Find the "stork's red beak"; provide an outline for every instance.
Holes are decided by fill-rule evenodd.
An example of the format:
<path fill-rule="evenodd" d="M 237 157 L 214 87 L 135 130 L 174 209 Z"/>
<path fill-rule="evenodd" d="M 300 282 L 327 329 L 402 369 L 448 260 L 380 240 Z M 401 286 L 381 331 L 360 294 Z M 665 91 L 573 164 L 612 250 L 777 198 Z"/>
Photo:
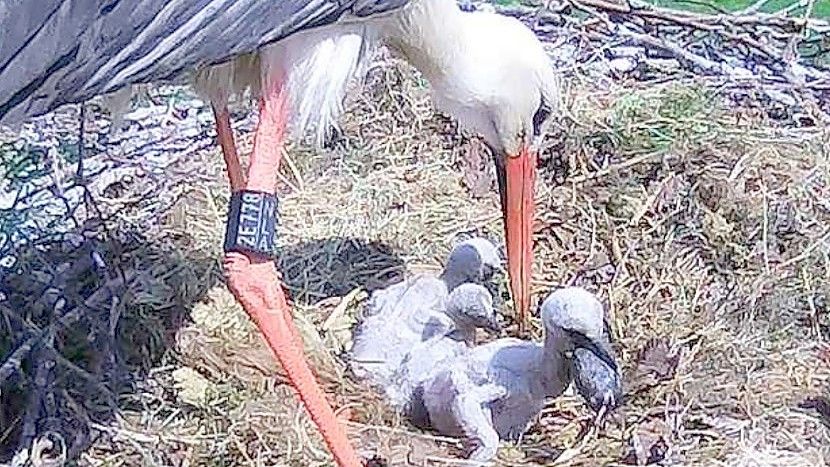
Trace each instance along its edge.
<path fill-rule="evenodd" d="M 526 329 L 530 305 L 531 266 L 533 257 L 532 240 L 532 231 L 534 216 L 534 189 L 537 154 L 524 144 L 517 154 L 495 155 L 502 210 L 504 218 L 509 280 L 520 330 Z"/>

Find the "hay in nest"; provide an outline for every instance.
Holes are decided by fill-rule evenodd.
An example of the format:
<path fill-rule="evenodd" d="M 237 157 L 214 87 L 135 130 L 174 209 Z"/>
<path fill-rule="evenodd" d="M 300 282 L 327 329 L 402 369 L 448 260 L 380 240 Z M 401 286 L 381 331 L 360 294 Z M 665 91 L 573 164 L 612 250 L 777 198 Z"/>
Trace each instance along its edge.
<path fill-rule="evenodd" d="M 578 284 L 597 292 L 606 304 L 614 344 L 622 363 L 626 395 L 623 407 L 601 429 L 588 429 L 592 416 L 578 397 L 569 394 L 550 402 L 519 445 L 502 445 L 499 465 L 588 465 L 661 463 L 679 465 L 817 465 L 830 461 L 830 429 L 820 410 L 802 407 L 804 399 L 825 400 L 830 394 L 830 315 L 827 310 L 830 224 L 827 130 L 778 128 L 749 109 L 726 107 L 718 90 L 681 84 L 619 85 L 601 89 L 575 78 L 567 91 L 568 113 L 551 132 L 542 155 L 542 175 L 538 181 L 534 297 L 538 301 L 557 285 Z M 465 149 L 474 142 L 432 112 L 424 83 L 407 65 L 385 58 L 372 69 L 363 91 L 351 98 L 340 144 L 318 154 L 298 144 L 289 148 L 281 178 L 280 262 L 311 363 L 338 411 L 349 413 L 351 436 L 362 453 L 382 455 L 391 465 L 457 465 L 459 442 L 417 430 L 389 410 L 379 395 L 351 380 L 341 355 L 366 292 L 417 271 L 437 270 L 456 239 L 473 233 L 502 238 L 496 191 L 472 198 L 465 184 Z M 218 260 L 228 193 L 215 150 L 188 161 L 218 175 L 184 190 L 180 200 L 152 230 L 166 232 L 158 241 L 183 258 L 208 258 L 210 268 L 197 268 L 187 261 L 176 265 L 139 249 L 129 254 L 138 269 L 155 271 L 151 280 L 124 307 L 148 319 L 184 311 L 191 318 L 175 328 L 175 339 L 161 357 L 147 358 L 141 378 L 124 398 L 118 417 L 91 422 L 100 435 L 80 459 L 86 465 L 332 465 L 321 441 L 251 323 L 218 280 Z M 126 335 L 140 333 L 141 320 L 124 323 Z M 541 325 L 534 321 L 534 337 L 541 338 Z"/>

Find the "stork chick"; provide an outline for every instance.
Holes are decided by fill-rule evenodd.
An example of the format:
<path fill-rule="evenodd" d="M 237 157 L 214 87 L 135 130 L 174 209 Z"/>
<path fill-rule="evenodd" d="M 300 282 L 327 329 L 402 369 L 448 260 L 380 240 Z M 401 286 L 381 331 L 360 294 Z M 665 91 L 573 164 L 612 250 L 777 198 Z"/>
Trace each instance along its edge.
<path fill-rule="evenodd" d="M 456 359 L 434 373 L 424 385 L 424 402 L 431 426 L 446 435 L 464 436 L 472 445 L 471 461 L 487 462 L 496 455 L 500 439 L 518 439 L 527 429 L 532 421 L 541 411 L 547 399 L 560 396 L 571 383 L 573 373 L 587 370 L 585 365 L 574 366 L 571 356 L 576 351 L 588 351 L 616 373 L 617 364 L 598 342 L 602 342 L 603 326 L 603 312 L 601 304 L 595 296 L 583 289 L 571 287 L 558 290 L 549 295 L 541 307 L 541 315 L 545 330 L 545 339 L 543 344 L 511 338 L 505 338 L 473 348 L 464 358 Z M 583 397 L 592 401 L 596 396 L 588 392 L 604 385 L 582 384 Z M 577 374 L 577 380 L 589 380 L 594 376 L 590 373 Z M 619 376 L 611 381 L 619 383 Z"/>
<path fill-rule="evenodd" d="M 415 344 L 405 356 L 391 378 L 390 384 L 385 388 L 386 395 L 391 404 L 396 410 L 409 416 L 416 425 L 424 427 L 428 419 L 422 396 L 422 383 L 428 380 L 436 369 L 440 369 L 443 363 L 461 355 L 474 345 L 476 329 L 483 328 L 495 333 L 501 330 L 493 305 L 493 298 L 487 289 L 479 284 L 467 283 L 459 286 L 450 293 L 443 313 L 433 311 L 430 325 L 425 331 L 423 341 Z"/>
<path fill-rule="evenodd" d="M 427 274 L 423 274 L 373 293 L 366 308 L 363 321 L 356 326 L 350 358 L 352 370 L 356 377 L 382 387 L 387 387 L 393 374 L 412 347 L 434 335 L 442 335 L 446 326 L 461 327 L 467 326 L 494 327 L 490 321 L 477 321 L 469 317 L 447 314 L 447 303 L 450 293 L 464 283 L 480 284 L 489 280 L 496 269 L 501 269 L 501 261 L 495 246 L 484 238 L 473 238 L 457 245 L 452 251 L 441 274 L 437 277 Z"/>

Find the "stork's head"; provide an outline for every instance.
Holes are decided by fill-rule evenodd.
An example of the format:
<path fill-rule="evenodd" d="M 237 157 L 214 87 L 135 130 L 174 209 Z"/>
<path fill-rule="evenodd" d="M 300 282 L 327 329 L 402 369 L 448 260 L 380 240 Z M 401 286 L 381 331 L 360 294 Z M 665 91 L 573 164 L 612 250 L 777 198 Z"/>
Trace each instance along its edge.
<path fill-rule="evenodd" d="M 477 130 L 491 150 L 495 164 L 506 238 L 508 267 L 511 289 L 520 324 L 524 324 L 530 307 L 530 293 L 532 258 L 532 232 L 534 216 L 534 187 L 536 175 L 537 153 L 551 116 L 557 114 L 560 106 L 559 80 L 541 43 L 533 32 L 518 20 L 500 15 L 470 12 L 470 28 L 476 44 L 475 52 L 471 52 L 476 75 L 468 78 L 474 84 L 466 102 L 479 111 L 475 116 L 463 115 L 465 109 L 456 110 L 460 121 Z M 469 104 L 470 99 L 477 99 L 473 105 Z"/>
<path fill-rule="evenodd" d="M 445 266 L 442 276 L 450 292 L 461 284 L 470 283 L 481 284 L 490 281 L 495 271 L 502 270 L 502 261 L 495 245 L 487 239 L 480 237 L 475 237 L 459 243 L 452 250 Z"/>
<path fill-rule="evenodd" d="M 621 395 L 621 386 L 618 366 L 611 352 L 604 333 L 604 317 L 603 308 L 596 296 L 579 287 L 568 287 L 556 291 L 549 295 L 542 306 L 542 318 L 549 338 L 555 340 L 557 348 L 571 361 L 571 370 L 577 390 L 580 394 L 593 409 L 599 412 L 602 408 L 613 409 L 619 404 Z"/>
<path fill-rule="evenodd" d="M 459 329 L 469 329 L 482 328 L 492 332 L 499 332 L 501 328 L 493 306 L 493 298 L 486 288 L 478 284 L 468 283 L 459 286 L 452 291 L 448 297 L 446 311 L 447 315 L 451 317 Z"/>
<path fill-rule="evenodd" d="M 532 232 L 536 154 L 548 117 L 557 113 L 560 99 L 558 79 L 541 42 L 527 26 L 515 18 L 488 12 L 463 12 L 453 0 L 419 0 L 403 8 L 383 33 L 386 45 L 397 51 L 419 70 L 430 83 L 436 108 L 454 117 L 463 128 L 479 134 L 490 148 L 495 161 L 504 219 L 511 290 L 521 325 L 525 323 L 530 306 L 530 291 L 532 256 Z"/>

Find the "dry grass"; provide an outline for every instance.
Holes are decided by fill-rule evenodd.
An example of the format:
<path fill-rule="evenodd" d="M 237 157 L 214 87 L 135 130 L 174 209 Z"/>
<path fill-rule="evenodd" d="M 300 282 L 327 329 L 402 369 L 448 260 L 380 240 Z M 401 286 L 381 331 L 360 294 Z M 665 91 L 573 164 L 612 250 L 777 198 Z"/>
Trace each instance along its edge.
<path fill-rule="evenodd" d="M 632 439 L 657 426 L 668 448 L 664 465 L 796 466 L 830 463 L 830 429 L 817 412 L 798 407 L 808 397 L 830 397 L 830 286 L 830 174 L 828 170 L 829 132 L 777 128 L 752 109 L 725 108 L 717 91 L 685 85 L 626 86 L 600 90 L 574 79 L 568 93 L 570 111 L 550 137 L 539 182 L 534 294 L 537 300 L 558 284 L 576 283 L 598 292 L 606 303 L 614 339 L 625 370 L 626 400 L 617 417 L 597 432 L 583 433 L 592 416 L 575 395 L 553 400 L 519 446 L 502 446 L 501 465 L 592 465 L 624 463 Z M 364 92 L 350 104 L 344 130 L 347 146 L 319 154 L 297 146 L 288 149 L 281 202 L 281 262 L 310 359 L 337 408 L 352 412 L 351 434 L 362 453 L 382 455 L 393 465 L 455 465 L 458 444 L 415 429 L 388 410 L 381 399 L 350 380 L 341 357 L 363 295 L 360 290 L 382 286 L 406 271 L 436 269 L 457 237 L 474 231 L 500 239 L 501 228 L 496 191 L 474 200 L 461 183 L 465 149 L 469 143 L 431 111 L 425 85 L 408 67 L 389 59 L 373 69 Z M 149 371 L 135 393 L 124 398 L 120 416 L 100 428 L 104 434 L 82 457 L 83 465 L 207 465 L 211 466 L 332 465 L 321 441 L 249 320 L 220 282 L 191 308 L 187 301 L 196 286 L 207 287 L 217 274 L 227 192 L 216 152 L 195 163 L 209 164 L 217 178 L 192 188 L 161 224 L 172 250 L 214 261 L 207 271 L 183 264 L 175 275 L 156 274 L 154 284 L 175 297 L 161 300 L 179 311 L 189 311 L 190 320 L 176 331 L 175 343 Z M 679 357 L 679 366 L 664 378 L 648 382 L 637 356 L 650 339 L 663 339 Z M 147 299 L 131 304 L 132 313 L 171 313 Z M 186 272 L 191 282 L 173 279 Z"/>

